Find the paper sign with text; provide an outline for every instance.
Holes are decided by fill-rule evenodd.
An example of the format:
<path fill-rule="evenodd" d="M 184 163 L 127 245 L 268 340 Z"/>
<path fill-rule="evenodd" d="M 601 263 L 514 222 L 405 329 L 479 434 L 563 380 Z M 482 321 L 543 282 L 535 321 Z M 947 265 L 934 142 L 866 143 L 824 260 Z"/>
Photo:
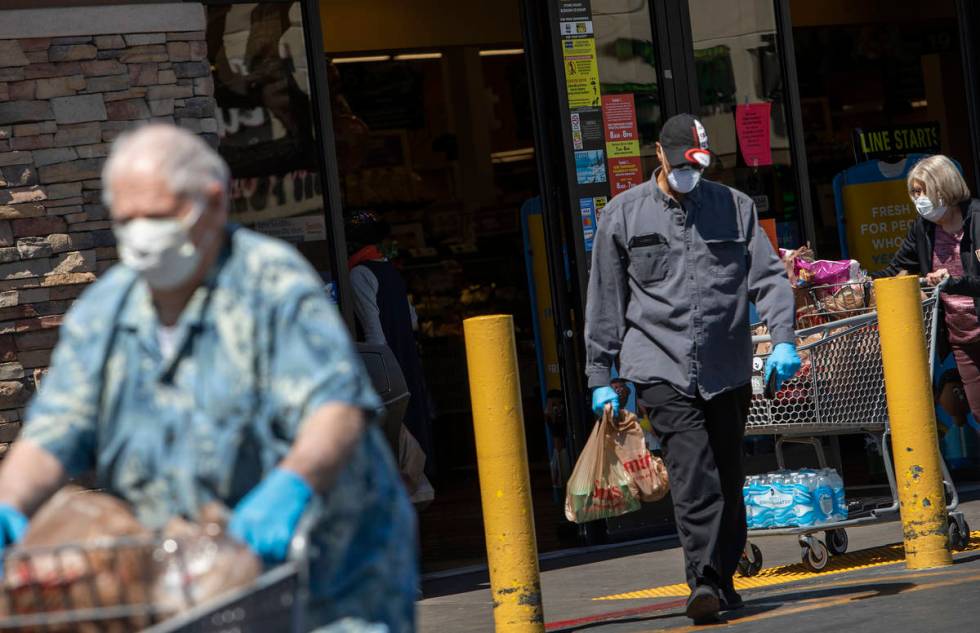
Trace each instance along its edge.
<path fill-rule="evenodd" d="M 888 264 L 902 243 L 917 215 L 908 194 L 905 180 L 893 180 L 849 186 L 842 193 L 845 216 L 848 251 L 851 258 L 858 260 L 865 269 L 871 272 L 883 269 Z"/>
<path fill-rule="evenodd" d="M 740 151 L 744 161 L 749 167 L 758 167 L 772 165 L 772 158 L 770 132 L 770 122 L 771 104 L 767 102 L 737 105 L 735 114 L 736 120 L 736 129 Z"/>
<path fill-rule="evenodd" d="M 642 183 L 644 179 L 640 154 L 640 146 L 634 97 L 630 92 L 625 94 L 604 95 L 602 99 L 602 109 L 606 142 L 606 151 L 609 164 L 609 178 L 611 194 L 615 195 Z"/>

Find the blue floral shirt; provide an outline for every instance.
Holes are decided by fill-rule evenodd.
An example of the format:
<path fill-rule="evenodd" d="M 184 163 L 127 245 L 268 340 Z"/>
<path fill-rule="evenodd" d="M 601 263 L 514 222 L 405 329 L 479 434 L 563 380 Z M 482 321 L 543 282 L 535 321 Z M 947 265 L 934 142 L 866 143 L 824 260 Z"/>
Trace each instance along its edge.
<path fill-rule="evenodd" d="M 177 323 L 170 356 L 161 352 L 159 325 L 147 286 L 130 269 L 116 265 L 75 302 L 65 319 L 48 375 L 29 408 L 23 435 L 53 453 L 73 476 L 94 469 L 100 487 L 130 502 L 143 523 L 158 528 L 176 513 L 193 519 L 202 505 L 216 500 L 231 508 L 286 455 L 307 416 L 325 403 L 344 402 L 372 412 L 381 406 L 334 306 L 330 304 L 317 275 L 291 246 L 242 228 L 231 228 L 224 251 L 205 283 L 197 289 Z M 332 487 L 313 504 L 311 595 L 318 622 L 329 622 L 346 616 L 384 624 L 393 632 L 414 631 L 414 602 L 417 583 L 416 529 L 414 515 L 381 432 L 371 424 Z"/>

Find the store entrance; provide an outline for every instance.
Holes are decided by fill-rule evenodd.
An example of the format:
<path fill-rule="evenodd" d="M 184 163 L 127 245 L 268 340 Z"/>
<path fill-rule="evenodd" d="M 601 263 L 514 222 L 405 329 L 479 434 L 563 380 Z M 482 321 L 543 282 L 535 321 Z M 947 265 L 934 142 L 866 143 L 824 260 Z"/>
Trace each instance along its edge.
<path fill-rule="evenodd" d="M 539 549 L 545 551 L 574 543 L 575 529 L 565 522 L 552 484 L 549 435 L 544 413 L 550 387 L 552 413 L 560 412 L 560 384 L 544 370 L 557 362 L 544 356 L 554 351 L 552 321 L 535 323 L 535 304 L 549 302 L 529 87 L 518 1 L 458 3 L 450 16 L 442 13 L 438 2 L 393 3 L 379 0 L 354 3 L 324 0 L 320 4 L 339 181 L 351 268 L 351 281 L 359 337 L 372 337 L 372 296 L 392 306 L 403 282 L 413 311 L 410 355 L 417 351 L 419 363 L 402 362 L 410 384 L 422 417 L 409 424 L 427 458 L 426 472 L 435 496 L 420 512 L 423 566 L 428 571 L 481 562 L 485 553 L 462 324 L 470 316 L 499 313 L 514 315 Z M 366 260 L 387 259 L 391 265 L 373 278 L 363 270 Z M 390 309 L 381 309 L 380 320 L 386 329 L 398 326 L 384 322 Z M 427 495 L 417 491 L 421 506 Z"/>
<path fill-rule="evenodd" d="M 969 186 L 977 182 L 966 92 L 971 79 L 965 72 L 961 50 L 958 4 L 952 0 L 938 0 L 927 3 L 901 0 L 888 3 L 790 2 L 811 191 L 814 197 L 816 245 L 821 257 L 829 259 L 853 258 L 870 272 L 884 268 L 896 253 L 917 213 L 909 199 L 906 177 L 917 161 L 929 154 L 945 154 L 958 163 Z M 979 425 L 972 419 L 958 427 L 942 408 L 937 410 L 942 448 L 951 469 L 972 469 L 977 462 Z M 840 441 L 845 470 L 856 483 L 885 483 L 878 456 L 869 454 L 863 437 L 845 437 Z M 953 358 L 938 358 L 936 377 L 955 375 Z"/>
<path fill-rule="evenodd" d="M 976 182 L 966 95 L 967 80 L 962 61 L 957 3 L 952 0 L 938 0 L 928 3 L 900 0 L 890 3 L 790 2 L 809 173 L 814 200 L 817 247 L 823 258 L 849 257 L 859 260 L 869 271 L 884 268 L 906 233 L 906 222 L 889 223 L 883 230 L 866 216 L 860 201 L 863 193 L 857 188 L 897 180 L 897 203 L 908 201 L 903 178 L 919 156 L 941 152 L 959 162 L 968 183 Z M 914 209 L 909 208 L 900 221 L 915 217 Z"/>

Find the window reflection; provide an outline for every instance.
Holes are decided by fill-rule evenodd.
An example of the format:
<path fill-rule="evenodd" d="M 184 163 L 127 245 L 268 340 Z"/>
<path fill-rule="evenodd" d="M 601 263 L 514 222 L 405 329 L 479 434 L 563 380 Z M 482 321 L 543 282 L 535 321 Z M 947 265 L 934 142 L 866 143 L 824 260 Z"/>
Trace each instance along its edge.
<path fill-rule="evenodd" d="M 689 0 L 700 108 L 698 113 L 707 130 L 712 150 L 717 158 L 707 176 L 751 195 L 755 199 L 761 218 L 775 220 L 780 246 L 795 248 L 803 240 L 791 154 L 781 69 L 777 45 L 774 6 L 772 0 L 748 0 L 740 2 L 725 0 Z M 754 129 L 768 128 L 768 146 L 761 142 L 762 152 L 746 152 L 745 148 L 753 142 L 748 136 L 739 137 L 737 119 L 751 110 L 753 114 L 764 111 L 767 106 L 769 111 Z"/>
<path fill-rule="evenodd" d="M 323 194 L 321 185 L 301 3 L 259 3 L 208 6 L 207 41 L 215 85 L 220 152 L 232 169 L 232 220 L 297 244 L 326 278 L 330 276 Z"/>
<path fill-rule="evenodd" d="M 633 94 L 636 111 L 636 120 L 639 133 L 644 174 L 649 175 L 656 166 L 655 144 L 657 140 L 661 123 L 660 96 L 657 83 L 655 49 L 649 0 L 592 0 L 592 12 L 596 41 L 597 62 L 603 95 Z"/>

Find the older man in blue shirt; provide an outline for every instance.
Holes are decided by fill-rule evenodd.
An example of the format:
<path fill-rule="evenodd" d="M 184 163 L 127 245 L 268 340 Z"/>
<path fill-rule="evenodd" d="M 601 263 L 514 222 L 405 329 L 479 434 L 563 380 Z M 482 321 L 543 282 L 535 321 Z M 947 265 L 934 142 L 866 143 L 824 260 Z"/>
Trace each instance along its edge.
<path fill-rule="evenodd" d="M 70 476 L 94 470 L 99 486 L 129 502 L 147 527 L 160 527 L 174 514 L 194 518 L 203 504 L 218 500 L 233 509 L 229 530 L 269 563 L 282 562 L 301 516 L 312 515 L 311 617 L 314 623 L 357 622 L 367 630 L 413 631 L 417 570 L 414 516 L 380 432 L 364 419 L 380 405 L 343 326 L 316 274 L 295 250 L 283 243 L 227 224 L 228 170 L 221 158 L 198 137 L 172 126 L 149 125 L 118 139 L 102 174 L 123 264 L 113 268 L 80 297 L 66 317 L 47 379 L 29 409 L 23 433 L 0 468 L 0 550 L 24 533 L 26 518 Z"/>

